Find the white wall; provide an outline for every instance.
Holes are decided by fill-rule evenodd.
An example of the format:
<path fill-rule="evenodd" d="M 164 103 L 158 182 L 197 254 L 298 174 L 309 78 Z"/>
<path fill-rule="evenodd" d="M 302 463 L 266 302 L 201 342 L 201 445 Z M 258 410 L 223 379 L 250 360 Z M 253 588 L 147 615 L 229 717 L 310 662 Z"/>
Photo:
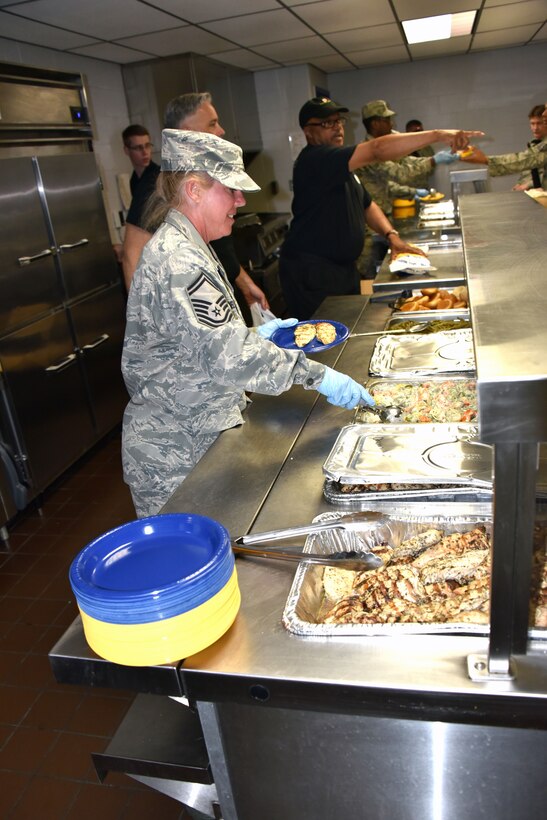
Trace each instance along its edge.
<path fill-rule="evenodd" d="M 332 74 L 328 78 L 331 97 L 351 108 L 353 128 L 347 128 L 346 142 L 358 141 L 365 136 L 360 114 L 362 105 L 371 99 L 385 99 L 397 113 L 396 126 L 401 132 L 410 118 L 419 118 L 426 128 L 448 127 L 482 130 L 487 136 L 476 142 L 489 155 L 523 150 L 531 136 L 527 116 L 532 106 L 547 102 L 547 44 L 413 62 L 405 64 Z M 513 175 L 491 179 L 491 190 L 510 190 L 518 177 Z M 447 165 L 440 169 L 439 190 L 446 190 Z M 458 168 L 471 168 L 475 166 L 461 164 Z"/>
<path fill-rule="evenodd" d="M 116 181 L 116 174 L 132 171 L 131 165 L 123 150 L 121 132 L 129 124 L 126 100 L 120 67 L 112 63 L 21 43 L 0 38 L 0 60 L 16 64 L 23 64 L 47 69 L 76 72 L 84 75 L 94 138 L 94 149 L 105 191 L 105 203 L 110 225 L 112 241 L 117 243 L 120 239 L 119 234 L 115 227 L 117 216 L 121 206 Z"/>

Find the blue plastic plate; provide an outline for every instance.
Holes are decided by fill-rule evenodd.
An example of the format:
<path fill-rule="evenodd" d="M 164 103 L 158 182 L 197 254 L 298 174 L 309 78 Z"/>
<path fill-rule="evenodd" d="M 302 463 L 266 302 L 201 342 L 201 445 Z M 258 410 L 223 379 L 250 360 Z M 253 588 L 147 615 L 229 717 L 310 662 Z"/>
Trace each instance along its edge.
<path fill-rule="evenodd" d="M 323 351 L 340 344 L 348 338 L 349 334 L 349 329 L 344 325 L 336 321 L 324 319 L 314 319 L 300 322 L 296 325 L 290 327 L 278 328 L 271 337 L 271 341 L 281 348 L 292 350 L 302 350 L 306 353 L 313 353 Z M 335 327 L 336 331 L 336 338 L 331 344 L 322 344 L 318 339 L 314 339 L 302 348 L 300 348 L 295 344 L 294 337 L 295 328 L 304 324 L 317 324 L 321 322 L 327 322 Z"/>

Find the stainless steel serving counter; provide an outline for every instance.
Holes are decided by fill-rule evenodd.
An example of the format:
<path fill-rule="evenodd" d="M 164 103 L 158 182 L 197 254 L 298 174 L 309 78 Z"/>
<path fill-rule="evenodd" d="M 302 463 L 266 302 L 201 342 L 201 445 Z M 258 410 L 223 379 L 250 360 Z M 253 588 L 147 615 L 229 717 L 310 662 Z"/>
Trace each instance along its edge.
<path fill-rule="evenodd" d="M 136 690 L 187 696 L 198 710 L 224 820 L 273 820 L 389 818 L 393 820 L 455 820 L 465 814 L 499 820 L 523 813 L 535 818 L 543 806 L 543 776 L 547 719 L 547 653 L 540 643 L 528 647 L 528 654 L 513 658 L 515 678 L 498 682 L 470 680 L 466 659 L 487 653 L 487 639 L 467 636 L 428 636 L 322 639 L 297 637 L 284 629 L 281 618 L 294 573 L 293 565 L 238 557 L 237 565 L 243 605 L 229 633 L 208 649 L 182 662 L 152 669 L 123 668 L 96 658 L 87 646 L 78 620 L 51 652 L 52 665 L 60 680 L 132 687 Z M 322 465 L 341 427 L 350 421 L 353 413 L 331 406 L 317 394 L 296 388 L 278 398 L 255 396 L 243 426 L 223 433 L 164 508 L 164 512 L 190 511 L 210 515 L 223 523 L 233 536 L 308 522 L 318 513 L 331 509 L 323 497 Z M 356 331 L 382 328 L 391 310 L 383 303 L 369 304 L 361 296 L 327 299 L 320 315 L 341 321 Z M 320 354 L 323 361 L 361 380 L 365 378 L 374 338 L 351 338 L 343 345 Z M 182 798 L 171 784 L 169 793 Z"/>

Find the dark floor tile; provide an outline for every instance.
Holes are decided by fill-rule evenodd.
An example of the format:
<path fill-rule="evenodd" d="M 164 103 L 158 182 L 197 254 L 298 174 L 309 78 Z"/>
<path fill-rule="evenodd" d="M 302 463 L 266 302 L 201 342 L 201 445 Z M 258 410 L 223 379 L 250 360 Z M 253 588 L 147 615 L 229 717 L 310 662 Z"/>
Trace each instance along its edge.
<path fill-rule="evenodd" d="M 91 754 L 104 751 L 105 743 L 104 739 L 85 735 L 60 732 L 56 741 L 42 761 L 40 767 L 40 774 L 76 780 L 98 783 L 98 777 L 94 767 Z"/>
<path fill-rule="evenodd" d="M 42 729 L 66 729 L 70 722 L 76 710 L 80 705 L 84 697 L 81 693 L 55 690 L 48 690 L 40 693 L 35 702 L 22 720 L 23 725 L 36 727 Z"/>
<path fill-rule="evenodd" d="M 5 621 L 13 623 L 20 619 L 20 618 L 32 603 L 32 599 L 27 597 L 19 597 L 7 595 L 0 599 L 0 622 Z"/>
<path fill-rule="evenodd" d="M 0 640 L 0 650 L 5 651 L 22 651 L 27 652 L 32 650 L 38 643 L 44 632 L 47 627 L 42 624 L 30 624 L 22 621 L 18 621 L 6 631 L 4 635 Z"/>
<path fill-rule="evenodd" d="M 124 810 L 128 804 L 130 793 L 124 790 L 102 784 L 84 784 L 81 788 L 74 803 L 66 816 L 66 820 L 97 820 L 98 815 L 103 820 L 120 820 L 124 815 Z M 162 815 L 151 815 L 150 820 L 154 817 L 163 820 Z"/>
<path fill-rule="evenodd" d="M 10 812 L 21 798 L 22 795 L 29 784 L 32 776 L 29 774 L 17 773 L 10 771 L 0 771 L 0 817 L 7 818 L 12 816 Z"/>
<path fill-rule="evenodd" d="M 0 752 L 4 747 L 4 746 L 8 740 L 13 734 L 16 730 L 15 727 L 0 724 Z"/>
<path fill-rule="evenodd" d="M 30 685 L 34 688 L 43 689 L 47 687 L 54 688 L 56 684 L 48 657 L 45 653 L 39 654 L 3 653 L 9 656 L 10 654 L 15 656 L 6 674 L 5 682 L 14 685 Z"/>
<path fill-rule="evenodd" d="M 46 628 L 41 637 L 35 643 L 32 650 L 35 653 L 41 653 L 48 654 L 52 648 L 62 636 L 66 630 L 65 626 L 57 624 Z"/>
<path fill-rule="evenodd" d="M 41 556 L 39 554 L 31 553 L 27 550 L 31 547 L 31 542 L 27 542 L 26 549 L 22 549 L 14 553 L 9 557 L 7 557 L 2 567 L 2 573 L 5 572 L 12 574 L 24 575 L 35 566 Z"/>
<path fill-rule="evenodd" d="M 0 769 L 20 772 L 35 773 L 48 752 L 54 745 L 57 739 L 57 733 L 50 730 L 46 730 L 30 727 L 20 727 L 8 740 L 0 753 Z"/>
<path fill-rule="evenodd" d="M 101 693 L 89 695 L 84 699 L 73 715 L 66 728 L 71 731 L 108 737 L 112 736 L 118 727 L 130 704 L 129 701 L 105 695 Z"/>
<path fill-rule="evenodd" d="M 50 626 L 59 622 L 59 617 L 66 609 L 69 601 L 65 598 L 60 599 L 40 598 L 32 603 L 25 612 L 22 619 L 24 623 Z"/>
<path fill-rule="evenodd" d="M 9 816 L 9 820 L 30 820 L 34 818 L 43 818 L 49 820 L 59 820 L 65 817 L 73 804 L 81 788 L 79 783 L 66 780 L 59 780 L 47 777 L 35 776 L 30 782 L 19 801 Z"/>
<path fill-rule="evenodd" d="M 37 699 L 39 693 L 36 689 L 16 687 L 5 685 L 0 685 L 0 723 L 12 725 L 18 725 Z"/>
<path fill-rule="evenodd" d="M 17 580 L 10 585 L 10 594 L 14 596 L 35 598 L 43 594 L 45 590 L 51 582 L 51 576 L 47 574 L 30 573 L 23 576 L 17 576 Z"/>

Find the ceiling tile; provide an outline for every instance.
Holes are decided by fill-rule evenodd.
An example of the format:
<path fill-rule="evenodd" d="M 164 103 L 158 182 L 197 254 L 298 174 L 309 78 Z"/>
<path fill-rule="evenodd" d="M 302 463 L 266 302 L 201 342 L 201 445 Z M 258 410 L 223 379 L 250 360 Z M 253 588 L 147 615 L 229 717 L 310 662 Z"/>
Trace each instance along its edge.
<path fill-rule="evenodd" d="M 317 68 L 327 73 L 339 71 L 345 71 L 353 69 L 354 65 L 344 56 L 337 54 L 314 57 L 310 62 Z"/>
<path fill-rule="evenodd" d="M 77 46 L 81 46 L 95 42 L 95 38 L 59 29 L 15 16 L 3 11 L 0 14 L 0 36 L 42 46 L 47 43 L 48 47 L 61 50 L 69 49 Z"/>
<path fill-rule="evenodd" d="M 261 69 L 274 68 L 278 67 L 277 63 L 246 49 L 237 49 L 235 50 L 209 54 L 210 57 L 222 62 L 249 70 L 257 70 Z"/>
<path fill-rule="evenodd" d="M 390 48 L 372 49 L 364 51 L 348 52 L 347 57 L 360 68 L 362 67 L 378 65 L 393 64 L 411 61 L 405 46 L 394 46 Z"/>
<path fill-rule="evenodd" d="M 194 23 L 230 18 L 239 15 L 269 10 L 278 10 L 280 6 L 277 0 L 230 0 L 230 2 L 215 0 L 174 0 L 153 0 L 154 6 Z"/>
<path fill-rule="evenodd" d="M 397 24 L 389 24 L 375 27 L 354 29 L 341 32 L 335 32 L 328 35 L 328 40 L 338 49 L 343 52 L 354 50 L 361 50 L 402 45 L 403 41 Z"/>
<path fill-rule="evenodd" d="M 397 15 L 400 20 L 417 19 L 430 16 L 451 13 L 467 11 L 477 9 L 481 6 L 482 0 L 437 0 L 433 3 L 429 0 L 393 0 L 393 4 Z"/>
<path fill-rule="evenodd" d="M 254 50 L 265 56 L 283 63 L 291 64 L 305 62 L 307 58 L 313 58 L 321 56 L 331 55 L 336 53 L 321 37 L 315 36 L 305 37 L 295 41 L 266 44 L 254 47 Z"/>
<path fill-rule="evenodd" d="M 409 45 L 409 49 L 413 58 L 419 59 L 467 53 L 472 39 L 470 35 L 453 38 L 448 40 L 429 42 Z"/>
<path fill-rule="evenodd" d="M 538 42 L 547 40 L 547 23 L 542 26 L 542 27 L 537 34 L 533 37 L 533 42 Z"/>
<path fill-rule="evenodd" d="M 477 29 L 478 33 L 502 29 L 534 23 L 543 23 L 547 17 L 547 0 L 530 0 L 526 2 L 514 3 L 500 7 L 489 9 L 484 9 L 481 15 Z"/>
<path fill-rule="evenodd" d="M 536 31 L 536 26 L 530 26 L 517 27 L 491 32 L 487 32 L 475 35 L 471 49 L 471 51 L 494 48 L 502 48 L 513 45 L 522 45 L 528 41 Z"/>
<path fill-rule="evenodd" d="M 311 3 L 294 8 L 295 12 L 306 22 L 310 24 L 318 33 L 325 33 L 356 28 L 369 27 L 394 22 L 395 18 L 387 0 L 375 0 L 374 4 L 357 3 L 353 0 L 324 0 L 319 3 Z"/>
<path fill-rule="evenodd" d="M 147 5 L 130 0 L 93 0 L 83 3 L 72 0 L 32 0 L 31 2 L 18 4 L 14 9 L 20 15 L 75 31 L 86 33 L 89 37 L 110 40 L 167 28 L 173 25 L 174 18 Z"/>
<path fill-rule="evenodd" d="M 178 28 L 172 28 L 162 31 L 118 40 L 119 44 L 133 48 L 141 49 L 158 56 L 163 56 L 191 51 L 201 54 L 208 55 L 214 52 L 233 49 L 235 44 L 194 26 L 185 26 Z"/>
<path fill-rule="evenodd" d="M 288 10 L 279 10 L 277 11 L 261 12 L 218 22 L 209 23 L 205 24 L 205 28 L 221 36 L 245 46 L 253 46 L 265 43 L 282 42 L 312 34 L 308 26 L 298 20 Z"/>
<path fill-rule="evenodd" d="M 151 57 L 151 54 L 127 48 L 111 43 L 97 43 L 99 44 L 73 49 L 71 53 L 75 53 L 94 58 L 121 64 L 144 60 Z"/>

